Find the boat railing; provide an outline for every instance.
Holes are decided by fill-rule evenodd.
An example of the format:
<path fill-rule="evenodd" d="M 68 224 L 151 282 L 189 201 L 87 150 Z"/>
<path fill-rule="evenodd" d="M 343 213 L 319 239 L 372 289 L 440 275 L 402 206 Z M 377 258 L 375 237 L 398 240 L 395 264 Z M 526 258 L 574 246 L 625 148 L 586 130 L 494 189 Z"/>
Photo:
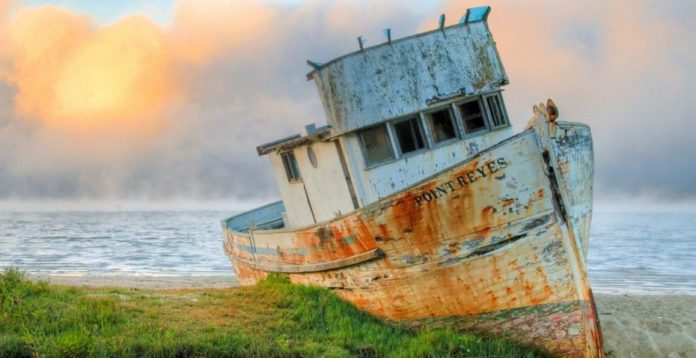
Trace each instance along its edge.
<path fill-rule="evenodd" d="M 226 219 L 222 220 L 223 229 L 239 232 L 247 232 L 251 229 L 269 230 L 283 228 L 284 226 L 283 214 L 285 209 L 282 201 L 277 201 L 230 217 Z"/>

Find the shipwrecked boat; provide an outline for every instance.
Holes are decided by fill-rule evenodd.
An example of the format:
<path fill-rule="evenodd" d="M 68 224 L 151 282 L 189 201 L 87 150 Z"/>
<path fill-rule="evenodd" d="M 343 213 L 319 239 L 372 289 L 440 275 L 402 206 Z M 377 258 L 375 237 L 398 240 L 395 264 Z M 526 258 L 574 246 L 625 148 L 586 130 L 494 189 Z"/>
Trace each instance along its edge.
<path fill-rule="evenodd" d="M 289 137 L 257 147 L 258 154 L 269 158 L 283 200 L 223 220 L 224 248 L 242 285 L 252 285 L 274 271 L 288 274 L 292 282 L 326 287 L 374 316 L 405 326 L 444 326 L 505 336 L 517 341 L 543 346 L 560 355 L 594 357 L 603 355 L 599 324 L 586 269 L 593 189 L 593 152 L 590 128 L 583 124 L 558 121 L 558 112 L 552 101 L 535 106 L 526 130 L 513 134 L 500 88 L 509 82 L 487 24 L 490 7 L 471 8 L 457 25 L 445 27 L 443 17 L 438 29 L 393 41 L 388 33 L 386 43 L 359 50 L 323 64 L 309 62 L 313 69 L 307 76 L 317 85 L 329 126 L 306 126 L 306 134 Z"/>

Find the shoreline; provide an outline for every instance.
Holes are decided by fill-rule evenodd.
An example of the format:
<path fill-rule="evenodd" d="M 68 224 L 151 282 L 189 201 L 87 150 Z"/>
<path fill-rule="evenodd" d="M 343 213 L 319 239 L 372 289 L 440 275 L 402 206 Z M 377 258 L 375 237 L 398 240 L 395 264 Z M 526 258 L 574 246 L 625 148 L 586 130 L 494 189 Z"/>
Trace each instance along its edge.
<path fill-rule="evenodd" d="M 135 275 L 112 275 L 86 274 L 60 274 L 38 273 L 26 273 L 26 277 L 33 281 L 46 281 L 51 284 L 81 287 L 96 288 L 116 288 L 142 290 L 194 289 L 211 288 L 230 288 L 240 286 L 235 275 L 201 275 L 179 276 Z"/>
<path fill-rule="evenodd" d="M 623 293 L 596 293 L 595 298 L 603 336 L 605 351 L 608 357 L 687 357 L 696 356 L 696 295 L 649 293 L 651 294 Z M 141 276 L 85 274 L 81 275 L 34 273 L 27 273 L 27 278 L 36 281 L 43 280 L 52 284 L 92 288 L 115 288 L 139 290 L 202 289 L 206 288 L 221 289 L 239 287 L 238 281 L 234 275 L 181 276 Z"/>

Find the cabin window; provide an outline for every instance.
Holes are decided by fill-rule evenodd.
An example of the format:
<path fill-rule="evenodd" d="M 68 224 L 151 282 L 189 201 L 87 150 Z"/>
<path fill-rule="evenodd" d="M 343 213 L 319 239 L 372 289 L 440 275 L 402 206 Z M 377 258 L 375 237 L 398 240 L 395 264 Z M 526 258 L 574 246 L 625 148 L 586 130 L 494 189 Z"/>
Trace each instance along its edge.
<path fill-rule="evenodd" d="M 505 112 L 500 95 L 497 94 L 486 97 L 486 101 L 491 114 L 491 123 L 493 127 L 497 127 L 505 125 L 507 122 L 505 116 Z"/>
<path fill-rule="evenodd" d="M 397 122 L 393 125 L 401 153 L 404 154 L 416 151 L 425 147 L 421 125 L 418 117 L 414 117 L 403 121 Z"/>
<path fill-rule="evenodd" d="M 429 122 L 434 143 L 440 143 L 457 137 L 457 133 L 455 124 L 451 109 L 449 107 L 444 109 L 428 113 Z"/>
<path fill-rule="evenodd" d="M 461 114 L 464 125 L 465 130 L 467 134 L 470 134 L 481 130 L 485 130 L 486 128 L 485 122 L 481 105 L 479 101 L 477 100 L 463 103 L 458 106 Z"/>
<path fill-rule="evenodd" d="M 361 141 L 366 162 L 366 165 L 369 166 L 387 161 L 393 159 L 394 157 L 389 140 L 386 125 L 379 125 L 363 130 L 359 132 L 360 141 Z"/>
<path fill-rule="evenodd" d="M 287 178 L 289 182 L 295 182 L 301 180 L 301 176 L 297 162 L 293 152 L 289 151 L 288 152 L 284 152 L 280 154 L 286 174 Z"/>

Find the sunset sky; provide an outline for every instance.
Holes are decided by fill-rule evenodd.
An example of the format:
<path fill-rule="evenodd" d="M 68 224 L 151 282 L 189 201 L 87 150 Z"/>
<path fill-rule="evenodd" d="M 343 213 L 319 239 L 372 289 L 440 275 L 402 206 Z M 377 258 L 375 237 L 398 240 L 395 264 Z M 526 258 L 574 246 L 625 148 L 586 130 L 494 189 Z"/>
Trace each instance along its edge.
<path fill-rule="evenodd" d="M 31 0 L 19 1 L 0 0 L 0 203 L 102 202 L 129 201 L 222 201 L 239 205 L 274 199 L 278 196 L 267 159 L 256 156 L 255 145 L 300 132 L 307 123 L 325 124 L 323 111 L 313 83 L 305 81 L 306 59 L 322 62 L 357 49 L 356 36 L 365 36 L 368 46 L 383 43 L 382 29 L 391 27 L 394 39 L 436 27 L 438 15 L 445 12 L 448 25 L 456 23 L 469 6 L 492 5 L 489 23 L 510 80 L 504 95 L 514 130 L 521 130 L 530 117 L 532 105 L 551 97 L 558 104 L 562 120 L 586 122 L 592 126 L 596 153 L 596 199 L 609 201 L 634 199 L 696 201 L 696 122 L 691 106 L 696 99 L 696 2 L 692 1 L 431 1 L 210 0 L 150 1 Z"/>

